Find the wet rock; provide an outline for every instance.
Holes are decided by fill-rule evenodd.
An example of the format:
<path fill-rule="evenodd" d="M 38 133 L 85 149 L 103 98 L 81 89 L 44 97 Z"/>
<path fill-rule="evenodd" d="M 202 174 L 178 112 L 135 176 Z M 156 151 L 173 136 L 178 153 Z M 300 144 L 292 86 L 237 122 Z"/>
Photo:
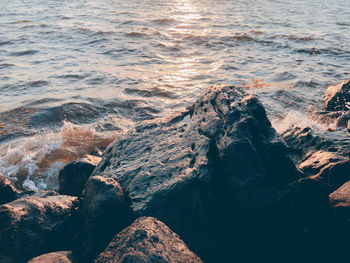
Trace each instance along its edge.
<path fill-rule="evenodd" d="M 0 173 L 0 205 L 3 204 L 13 201 L 15 199 L 19 192 L 11 183 L 11 182 Z"/>
<path fill-rule="evenodd" d="M 45 191 L 29 196 L 23 197 L 4 205 L 0 206 L 0 222 L 1 226 L 0 231 L 0 256 L 1 262 L 22 262 L 40 254 L 54 250 L 68 248 L 71 238 L 71 217 L 75 208 L 77 198 L 75 197 L 60 195 L 53 191 Z"/>
<path fill-rule="evenodd" d="M 317 174 L 317 178 L 329 184 L 332 189 L 334 190 L 350 179 L 350 160 L 348 159 L 346 160 L 334 163 L 331 163 L 325 167 Z"/>
<path fill-rule="evenodd" d="M 59 176 L 59 180 L 60 194 L 63 194 L 75 196 L 80 196 L 84 187 L 86 182 L 95 168 L 101 160 L 102 158 L 90 155 L 86 155 L 81 159 L 77 161 L 74 161 L 66 165 L 60 172 Z"/>
<path fill-rule="evenodd" d="M 312 175 L 316 174 L 321 171 L 321 169 L 327 166 L 331 163 L 335 163 L 346 160 L 344 159 L 346 158 L 342 156 L 337 154 L 337 153 L 325 151 L 321 150 L 313 152 L 306 154 L 306 155 L 304 159 L 297 167 L 301 170 L 306 174 L 310 174 Z"/>
<path fill-rule="evenodd" d="M 329 195 L 329 201 L 333 208 L 336 214 L 346 220 L 350 220 L 350 181 L 348 181 L 335 191 Z"/>
<path fill-rule="evenodd" d="M 99 256 L 95 261 L 95 263 L 100 263 L 107 262 L 111 263 L 134 262 L 144 263 L 148 262 L 181 263 L 198 263 L 203 261 L 199 257 L 189 250 L 185 243 L 180 239 L 178 235 L 171 231 L 165 224 L 154 218 L 148 217 L 142 217 L 137 219 L 134 223 L 115 236 L 104 251 Z"/>
<path fill-rule="evenodd" d="M 57 252 L 53 252 L 45 254 L 42 255 L 31 259 L 28 263 L 72 263 L 71 258 L 71 251 L 59 251 Z"/>
<path fill-rule="evenodd" d="M 324 105 L 324 109 L 327 111 L 345 111 L 349 110 L 350 96 L 350 80 L 346 80 L 336 85 L 328 87 L 324 95 L 323 101 Z"/>
<path fill-rule="evenodd" d="M 89 262 L 93 259 L 104 249 L 115 234 L 131 223 L 134 218 L 131 216 L 131 212 L 125 199 L 123 191 L 119 184 L 112 178 L 105 178 L 98 176 L 92 176 L 87 182 L 82 197 L 80 213 L 80 221 L 81 226 L 78 237 L 76 239 L 76 246 L 74 250 L 76 257 L 80 259 L 81 262 Z"/>
<path fill-rule="evenodd" d="M 93 174 L 116 179 L 127 193 L 131 203 L 132 210 L 139 216 L 150 216 L 158 218 L 181 236 L 188 245 L 206 261 L 216 262 L 227 259 L 233 248 L 237 258 L 246 255 L 253 256 L 248 247 L 258 248 L 266 253 L 271 249 L 263 245 L 269 243 L 262 240 L 273 236 L 274 208 L 282 188 L 300 176 L 292 161 L 287 157 L 288 149 L 271 125 L 261 104 L 254 96 L 248 95 L 241 89 L 234 87 L 215 87 L 202 94 L 194 105 L 188 111 L 172 116 L 167 119 L 151 121 L 140 125 L 132 132 L 117 140 L 106 150 L 102 161 Z"/>
<path fill-rule="evenodd" d="M 349 125 L 350 115 L 350 111 L 348 111 L 342 115 L 337 121 L 337 127 L 344 127 L 348 129 L 349 131 Z"/>

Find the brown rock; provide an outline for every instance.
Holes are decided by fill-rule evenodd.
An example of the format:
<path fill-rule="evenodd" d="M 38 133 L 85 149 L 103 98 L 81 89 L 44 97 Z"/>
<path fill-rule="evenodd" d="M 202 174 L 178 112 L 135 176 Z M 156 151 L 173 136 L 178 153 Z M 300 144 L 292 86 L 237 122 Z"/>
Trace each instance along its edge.
<path fill-rule="evenodd" d="M 346 80 L 336 85 L 328 87 L 324 95 L 323 101 L 324 103 L 324 109 L 328 111 L 347 111 L 349 108 L 348 103 L 350 103 L 350 80 Z"/>
<path fill-rule="evenodd" d="M 103 253 L 101 253 L 94 263 L 100 263 L 104 262 L 113 263 L 131 262 L 144 263 L 167 263 L 190 263 L 203 262 L 200 258 L 191 251 L 188 248 L 184 242 L 180 239 L 178 235 L 171 231 L 165 224 L 154 218 L 148 217 L 142 217 L 137 219 L 134 223 L 115 236 Z"/>
<path fill-rule="evenodd" d="M 53 191 L 45 191 L 30 196 L 26 196 L 4 205 L 0 206 L 0 245 L 0 262 L 15 263 L 22 262 L 31 258 L 36 255 L 59 249 L 66 249 L 71 238 L 71 230 L 70 226 L 71 220 L 71 216 L 75 207 L 76 197 L 60 195 Z"/>
<path fill-rule="evenodd" d="M 53 252 L 41 255 L 30 260 L 28 263 L 72 263 L 72 262 L 70 258 L 71 254 L 71 251 L 60 251 L 56 252 Z"/>
<path fill-rule="evenodd" d="M 350 181 L 348 181 L 335 191 L 329 195 L 329 200 L 336 213 L 337 214 L 348 219 L 350 218 Z"/>

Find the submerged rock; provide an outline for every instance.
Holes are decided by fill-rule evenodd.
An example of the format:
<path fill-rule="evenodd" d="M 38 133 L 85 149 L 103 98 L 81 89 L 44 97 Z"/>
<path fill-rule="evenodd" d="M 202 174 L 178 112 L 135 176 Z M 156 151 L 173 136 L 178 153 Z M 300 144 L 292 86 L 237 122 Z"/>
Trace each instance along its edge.
<path fill-rule="evenodd" d="M 137 219 L 134 223 L 115 236 L 104 251 L 99 256 L 95 261 L 95 263 L 112 263 L 133 262 L 144 263 L 148 262 L 161 263 L 201 263 L 202 261 L 199 257 L 189 250 L 185 243 L 163 223 L 154 218 L 148 217 L 143 217 Z"/>
<path fill-rule="evenodd" d="M 11 182 L 0 173 L 0 205 L 3 204 L 13 201 L 15 199 L 19 192 L 11 183 Z"/>
<path fill-rule="evenodd" d="M 123 191 L 119 184 L 112 178 L 105 178 L 98 176 L 92 176 L 87 182 L 82 196 L 81 207 L 79 212 L 80 216 L 80 228 L 78 237 L 76 239 L 74 252 L 75 256 L 82 262 L 91 262 L 107 245 L 117 232 L 121 231 L 126 226 L 132 222 L 133 218 L 127 203 L 125 199 Z"/>
<path fill-rule="evenodd" d="M 81 159 L 77 161 L 74 161 L 68 164 L 60 171 L 59 178 L 59 189 L 60 194 L 63 194 L 75 196 L 80 196 L 84 187 L 86 182 L 95 168 L 98 164 L 102 158 L 90 155 L 86 155 Z"/>
<path fill-rule="evenodd" d="M 132 209 L 137 215 L 156 217 L 165 223 L 183 238 L 187 244 L 205 260 L 217 262 L 228 258 L 230 253 L 236 253 L 236 258 L 253 255 L 247 247 L 252 246 L 268 253 L 272 248 L 265 239 L 273 240 L 274 209 L 282 188 L 299 177 L 299 172 L 287 155 L 288 149 L 271 125 L 264 108 L 254 96 L 248 95 L 241 89 L 234 87 L 214 87 L 201 95 L 192 108 L 185 112 L 164 120 L 156 120 L 138 126 L 135 131 L 127 134 L 121 139 L 116 140 L 105 152 L 102 161 L 93 174 L 116 179 L 128 195 Z"/>
<path fill-rule="evenodd" d="M 57 252 L 53 252 L 41 255 L 37 257 L 31 259 L 28 263 L 72 263 L 71 258 L 71 251 L 59 251 Z"/>
<path fill-rule="evenodd" d="M 23 197 L 4 205 L 0 206 L 0 245 L 0 262 L 16 263 L 25 261 L 37 255 L 50 251 L 58 249 L 64 249 L 70 244 L 71 236 L 71 217 L 78 198 L 64 195 L 58 195 L 53 191 L 45 191 L 29 196 Z"/>
<path fill-rule="evenodd" d="M 345 111 L 349 110 L 350 106 L 350 80 L 346 80 L 336 85 L 328 87 L 324 95 L 323 101 L 324 105 L 324 109 L 327 111 Z"/>

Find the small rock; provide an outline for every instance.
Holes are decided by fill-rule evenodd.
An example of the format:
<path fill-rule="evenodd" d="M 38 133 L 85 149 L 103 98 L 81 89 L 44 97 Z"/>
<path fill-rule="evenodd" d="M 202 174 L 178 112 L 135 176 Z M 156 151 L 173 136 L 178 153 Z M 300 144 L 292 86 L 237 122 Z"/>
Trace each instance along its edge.
<path fill-rule="evenodd" d="M 134 223 L 115 236 L 106 249 L 99 256 L 95 261 L 95 263 L 113 263 L 132 262 L 145 263 L 149 262 L 168 263 L 199 263 L 203 261 L 191 251 L 190 251 L 184 242 L 162 222 L 154 218 L 148 217 L 142 217 L 137 219 Z"/>
<path fill-rule="evenodd" d="M 345 111 L 349 110 L 350 96 L 350 80 L 346 80 L 336 85 L 328 87 L 324 95 L 323 101 L 324 103 L 324 109 L 328 111 Z"/>
<path fill-rule="evenodd" d="M 72 263 L 71 259 L 71 251 L 59 251 L 57 252 L 53 252 L 41 255 L 37 257 L 31 259 L 28 263 Z"/>
<path fill-rule="evenodd" d="M 95 168 L 101 160 L 102 158 L 90 155 L 86 155 L 81 159 L 77 161 L 74 161 L 66 165 L 60 172 L 59 176 L 59 180 L 60 194 L 63 194 L 75 196 L 80 196 L 86 182 Z"/>
<path fill-rule="evenodd" d="M 29 196 L 23 197 L 4 205 L 0 205 L 0 221 L 1 225 L 0 232 L 0 262 L 15 263 L 25 261 L 37 255 L 59 249 L 64 249 L 70 244 L 71 236 L 71 218 L 78 198 L 64 195 L 58 195 L 53 191 L 45 191 Z"/>
<path fill-rule="evenodd" d="M 77 246 L 74 252 L 81 261 L 84 262 L 90 261 L 96 257 L 105 247 L 117 232 L 121 231 L 126 226 L 132 222 L 131 212 L 125 200 L 123 190 L 119 184 L 112 178 L 105 178 L 98 176 L 92 176 L 87 182 L 82 197 L 81 210 L 80 208 L 81 227 L 76 242 Z"/>
<path fill-rule="evenodd" d="M 318 178 L 323 181 L 328 183 L 332 188 L 333 189 L 335 189 L 339 187 L 345 182 L 349 180 L 350 180 L 350 159 L 334 163 L 331 163 L 325 167 L 317 174 L 317 178 Z"/>
<path fill-rule="evenodd" d="M 19 192 L 11 183 L 11 182 L 0 173 L 0 205 L 3 204 L 13 201 L 16 197 Z"/>
<path fill-rule="evenodd" d="M 350 219 L 350 181 L 348 181 L 335 191 L 329 195 L 329 201 L 333 208 L 334 208 L 335 212 L 337 215 L 342 217 L 347 220 Z"/>

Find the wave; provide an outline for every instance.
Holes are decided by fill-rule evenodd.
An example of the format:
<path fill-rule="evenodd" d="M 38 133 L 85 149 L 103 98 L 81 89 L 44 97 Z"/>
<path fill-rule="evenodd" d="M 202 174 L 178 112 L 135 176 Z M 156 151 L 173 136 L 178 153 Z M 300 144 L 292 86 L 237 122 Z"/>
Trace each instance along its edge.
<path fill-rule="evenodd" d="M 65 121 L 63 126 L 59 132 L 49 132 L 27 138 L 19 138 L 4 145 L 0 149 L 0 171 L 5 176 L 15 183 L 17 187 L 27 190 L 36 191 L 48 188 L 53 189 L 58 189 L 58 174 L 61 168 L 66 164 L 96 150 L 102 149 L 106 147 L 117 137 L 117 133 L 99 133 L 90 127 L 85 125 L 75 125 Z"/>

